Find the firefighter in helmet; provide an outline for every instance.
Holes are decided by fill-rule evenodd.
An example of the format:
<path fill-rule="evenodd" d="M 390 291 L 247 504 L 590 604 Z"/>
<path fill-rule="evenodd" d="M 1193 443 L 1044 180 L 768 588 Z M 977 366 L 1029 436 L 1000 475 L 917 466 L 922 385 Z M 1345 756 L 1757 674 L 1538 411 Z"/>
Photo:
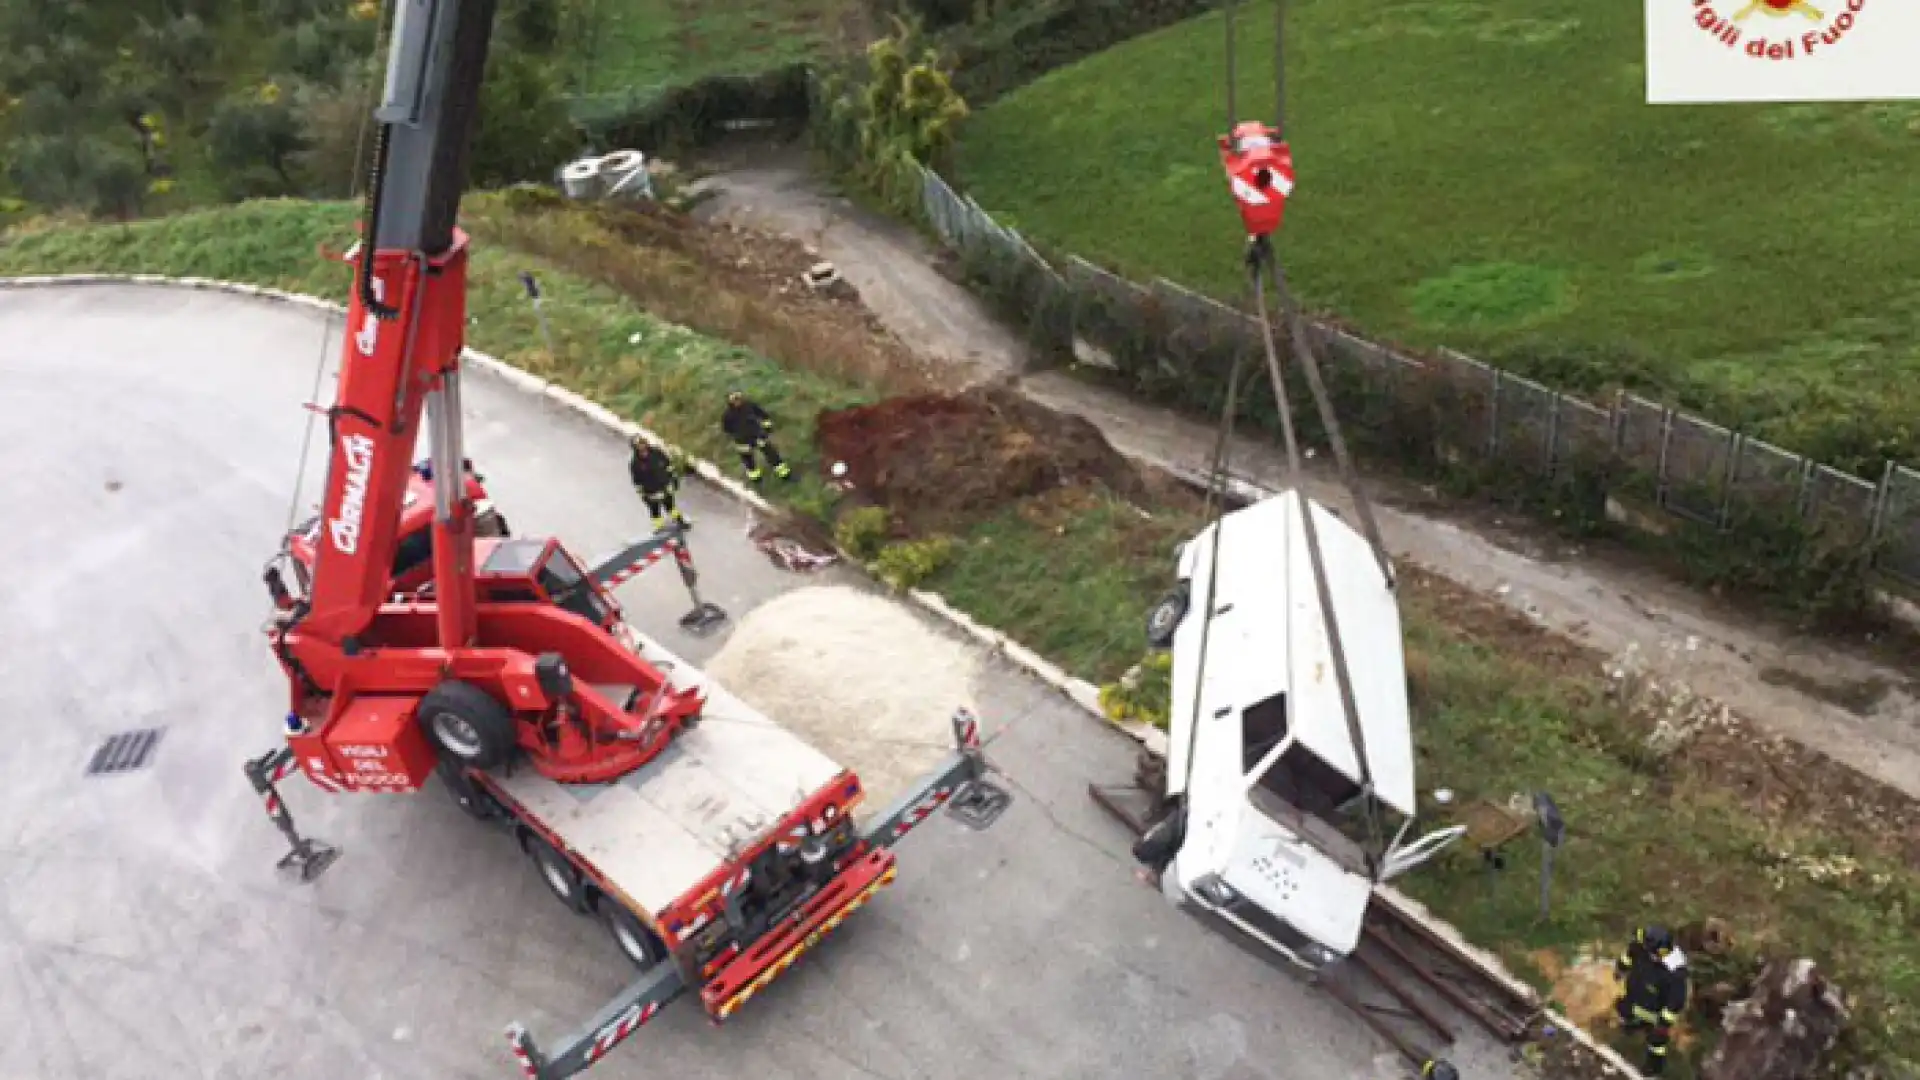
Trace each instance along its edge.
<path fill-rule="evenodd" d="M 721 428 L 733 442 L 739 455 L 748 480 L 756 484 L 762 479 L 762 472 L 756 460 L 756 452 L 765 458 L 777 477 L 791 479 L 791 468 L 770 441 L 773 420 L 765 410 L 737 390 L 729 393 L 721 421 Z"/>
<path fill-rule="evenodd" d="M 679 480 L 679 470 L 666 452 L 642 435 L 635 435 L 630 442 L 632 451 L 629 463 L 630 480 L 648 508 L 656 532 L 665 528 L 669 519 L 683 529 L 691 528 L 691 523 L 677 507 L 676 496 Z"/>
<path fill-rule="evenodd" d="M 1663 1072 L 1671 1046 L 1672 1030 L 1686 1007 L 1690 985 L 1686 954 L 1676 946 L 1671 931 L 1656 925 L 1639 929 L 1615 964 L 1616 979 L 1622 983 L 1622 992 L 1615 1009 L 1626 1031 L 1647 1030 L 1644 1072 L 1655 1076 Z"/>
<path fill-rule="evenodd" d="M 1460 1080 L 1460 1075 L 1455 1066 L 1444 1060 L 1429 1060 L 1423 1066 L 1420 1075 L 1423 1080 Z"/>

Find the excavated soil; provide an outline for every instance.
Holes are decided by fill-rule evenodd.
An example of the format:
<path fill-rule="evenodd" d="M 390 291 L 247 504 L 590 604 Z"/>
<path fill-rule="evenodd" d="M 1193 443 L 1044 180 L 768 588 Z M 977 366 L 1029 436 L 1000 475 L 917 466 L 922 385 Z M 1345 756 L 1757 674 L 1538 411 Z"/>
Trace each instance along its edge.
<path fill-rule="evenodd" d="M 817 439 L 826 469 L 844 463 L 847 472 L 838 478 L 861 500 L 888 508 L 899 531 L 915 535 L 963 526 L 1017 502 L 1063 488 L 1102 487 L 1128 500 L 1143 500 L 1151 494 L 1140 472 L 1087 420 L 1050 410 L 1003 386 L 987 384 L 956 394 L 927 394 L 893 398 L 873 405 L 823 412 L 817 422 Z"/>

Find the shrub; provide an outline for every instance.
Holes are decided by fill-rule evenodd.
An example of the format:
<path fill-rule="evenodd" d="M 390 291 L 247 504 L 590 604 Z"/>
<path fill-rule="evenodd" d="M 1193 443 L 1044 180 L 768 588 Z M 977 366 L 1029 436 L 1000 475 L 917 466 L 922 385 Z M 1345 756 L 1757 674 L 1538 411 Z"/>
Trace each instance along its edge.
<path fill-rule="evenodd" d="M 936 535 L 921 539 L 888 544 L 880 550 L 875 561 L 875 570 L 880 578 L 895 589 L 912 589 L 945 567 L 952 561 L 954 544 L 950 537 Z"/>
<path fill-rule="evenodd" d="M 1119 680 L 1102 686 L 1099 695 L 1101 707 L 1108 718 L 1117 723 L 1144 723 L 1163 730 L 1168 727 L 1171 691 L 1171 652 L 1151 651 L 1130 671 Z"/>
<path fill-rule="evenodd" d="M 885 508 L 870 506 L 856 508 L 848 512 L 834 526 L 835 543 L 855 558 L 864 562 L 874 559 L 880 552 L 891 530 L 890 516 Z"/>
<path fill-rule="evenodd" d="M 469 171 L 471 184 L 476 187 L 496 187 L 524 180 L 546 180 L 578 147 L 580 138 L 567 113 L 557 78 L 545 63 L 529 53 L 501 51 L 490 56 L 483 84 Z"/>

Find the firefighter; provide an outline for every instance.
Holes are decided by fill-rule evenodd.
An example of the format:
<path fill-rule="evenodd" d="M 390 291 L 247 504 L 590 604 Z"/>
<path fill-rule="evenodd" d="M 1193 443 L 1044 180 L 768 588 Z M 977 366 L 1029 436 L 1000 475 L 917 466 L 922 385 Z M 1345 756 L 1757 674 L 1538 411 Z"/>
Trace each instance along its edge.
<path fill-rule="evenodd" d="M 1687 957 L 1675 944 L 1671 931 L 1658 925 L 1639 929 L 1615 965 L 1615 974 L 1623 989 L 1615 1007 L 1625 1031 L 1647 1030 L 1644 1071 L 1653 1076 L 1663 1072 L 1670 1049 L 1672 1030 L 1687 1005 L 1689 985 Z"/>
<path fill-rule="evenodd" d="M 1460 1075 L 1457 1069 L 1450 1063 L 1444 1060 L 1429 1060 L 1424 1064 L 1420 1075 L 1423 1080 L 1460 1080 Z"/>
<path fill-rule="evenodd" d="M 762 472 L 756 462 L 756 451 L 763 456 L 778 477 L 791 480 L 792 470 L 769 440 L 774 423 L 766 411 L 736 390 L 728 394 L 726 407 L 721 420 L 722 429 L 734 443 L 749 481 L 756 484 L 762 479 Z"/>
<path fill-rule="evenodd" d="M 664 450 L 643 437 L 636 435 L 631 442 L 632 452 L 629 464 L 630 479 L 648 508 L 656 532 L 664 529 L 669 518 L 683 529 L 690 529 L 692 524 L 677 507 L 675 496 L 679 481 L 679 470 Z"/>

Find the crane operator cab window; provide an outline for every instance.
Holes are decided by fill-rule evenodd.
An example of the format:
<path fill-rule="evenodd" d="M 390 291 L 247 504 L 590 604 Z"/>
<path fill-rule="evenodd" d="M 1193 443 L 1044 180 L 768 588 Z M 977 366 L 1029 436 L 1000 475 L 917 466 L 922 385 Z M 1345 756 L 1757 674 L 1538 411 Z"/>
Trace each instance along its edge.
<path fill-rule="evenodd" d="M 611 614 L 606 604 L 565 550 L 559 544 L 552 544 L 536 576 L 536 582 L 552 603 L 597 624 L 604 624 Z"/>

